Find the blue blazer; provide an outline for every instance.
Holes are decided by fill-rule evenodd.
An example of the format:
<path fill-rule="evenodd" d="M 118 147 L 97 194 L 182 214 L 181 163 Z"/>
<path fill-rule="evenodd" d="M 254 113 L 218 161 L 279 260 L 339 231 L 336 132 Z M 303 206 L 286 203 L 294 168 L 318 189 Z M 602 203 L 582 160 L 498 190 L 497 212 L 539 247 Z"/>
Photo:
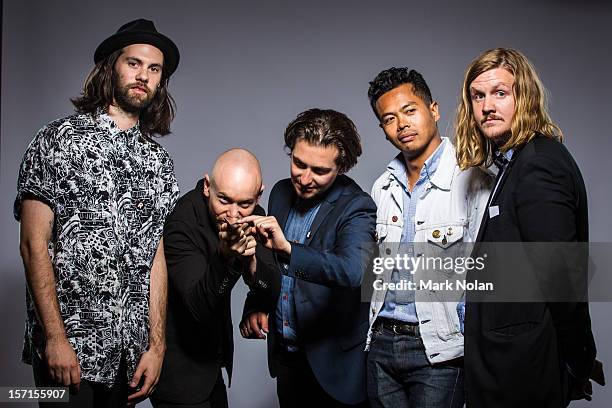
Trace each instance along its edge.
<path fill-rule="evenodd" d="M 361 284 L 363 275 L 368 267 L 375 240 L 376 206 L 372 199 L 349 177 L 340 174 L 329 190 L 312 224 L 310 232 L 304 244 L 293 244 L 290 259 L 276 259 L 280 272 L 296 278 L 294 292 L 299 342 L 320 385 L 331 396 L 344 404 L 355 404 L 366 400 L 366 355 L 364 348 L 368 327 L 368 313 L 369 299 L 361 299 Z M 298 197 L 289 179 L 278 181 L 272 190 L 269 200 L 269 215 L 275 216 L 283 229 L 292 206 Z M 246 298 L 244 316 L 261 309 L 273 316 L 279 294 L 270 302 L 269 295 L 259 294 L 253 289 Z M 271 375 L 275 377 L 275 353 L 278 352 L 275 319 L 269 318 L 268 359 Z M 281 260 L 290 266 L 286 270 L 280 267 Z"/>

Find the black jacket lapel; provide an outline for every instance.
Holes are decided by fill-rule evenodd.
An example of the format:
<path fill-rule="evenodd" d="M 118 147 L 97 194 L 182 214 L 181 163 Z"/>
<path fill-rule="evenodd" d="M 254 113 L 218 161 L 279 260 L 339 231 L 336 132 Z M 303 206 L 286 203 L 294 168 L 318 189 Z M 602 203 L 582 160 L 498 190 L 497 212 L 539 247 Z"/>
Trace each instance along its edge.
<path fill-rule="evenodd" d="M 490 206 L 496 202 L 502 192 L 505 183 L 511 171 L 513 165 L 520 151 L 521 150 L 517 150 L 513 155 L 505 170 L 501 176 L 501 179 L 495 183 L 497 186 L 492 192 L 484 212 L 477 236 L 476 242 L 481 242 L 485 232 L 490 218 L 490 214 L 489 210 Z"/>

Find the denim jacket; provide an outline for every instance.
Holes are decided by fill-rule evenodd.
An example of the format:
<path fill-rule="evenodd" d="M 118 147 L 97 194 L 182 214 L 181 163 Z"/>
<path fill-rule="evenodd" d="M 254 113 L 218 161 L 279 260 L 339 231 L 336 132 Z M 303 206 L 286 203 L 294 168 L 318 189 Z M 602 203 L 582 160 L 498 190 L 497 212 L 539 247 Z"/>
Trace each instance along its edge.
<path fill-rule="evenodd" d="M 451 142 L 447 141 L 437 169 L 417 204 L 415 220 L 415 242 L 430 242 L 436 244 L 439 251 L 449 250 L 457 242 L 473 242 L 476 238 L 487 201 L 493 186 L 493 177 L 479 168 L 472 168 L 461 172 L 456 162 L 455 149 Z M 434 290 L 420 290 L 415 295 L 415 303 L 421 336 L 428 360 L 433 364 L 453 359 L 463 355 L 463 340 L 457 308 L 457 302 L 440 301 Z M 379 244 L 400 243 L 403 227 L 403 189 L 387 169 L 375 182 L 372 189 L 372 196 L 378 208 L 377 213 L 376 230 Z M 368 350 L 372 336 L 372 327 L 385 302 L 386 290 L 375 290 L 372 297 L 370 312 L 370 327 L 365 348 Z M 387 270 L 376 278 L 384 282 L 391 282 L 391 271 Z M 448 231 L 450 227 L 452 234 L 438 234 L 433 231 Z"/>

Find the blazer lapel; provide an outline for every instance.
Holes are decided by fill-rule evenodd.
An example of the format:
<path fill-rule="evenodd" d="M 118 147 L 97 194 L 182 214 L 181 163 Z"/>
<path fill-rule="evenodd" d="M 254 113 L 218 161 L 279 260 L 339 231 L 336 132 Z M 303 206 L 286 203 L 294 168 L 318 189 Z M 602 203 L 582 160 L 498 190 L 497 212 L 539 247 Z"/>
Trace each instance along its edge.
<path fill-rule="evenodd" d="M 313 237 L 316 233 L 320 226 L 322 222 L 333 208 L 333 204 L 326 200 L 324 200 L 321 205 L 316 215 L 308 232 L 307 237 L 303 245 L 309 246 L 311 241 Z"/>
<path fill-rule="evenodd" d="M 280 226 L 284 231 L 290 210 L 296 199 L 296 193 L 288 179 L 283 188 L 279 190 L 275 196 L 270 198 L 268 210 L 268 215 L 276 217 L 276 218 Z"/>
<path fill-rule="evenodd" d="M 344 185 L 347 183 L 346 176 L 340 175 L 336 180 L 326 197 L 324 198 L 307 235 L 304 245 L 309 246 L 314 236 L 317 232 L 323 221 L 334 207 L 335 202 L 339 197 L 344 189 Z"/>
<path fill-rule="evenodd" d="M 286 201 L 288 202 L 283 202 L 279 209 L 278 215 L 277 216 L 277 220 L 282 229 L 284 230 L 288 217 L 289 212 L 291 207 L 291 201 Z"/>
<path fill-rule="evenodd" d="M 516 151 L 512 157 L 505 170 L 502 174 L 500 179 L 496 180 L 496 186 L 492 192 L 486 207 L 485 208 L 485 212 L 482 218 L 481 224 L 477 235 L 476 242 L 481 242 L 487 227 L 490 216 L 489 210 L 490 206 L 496 202 L 500 195 L 503 189 L 503 187 L 510 173 L 515 160 L 518 155 L 519 151 Z"/>

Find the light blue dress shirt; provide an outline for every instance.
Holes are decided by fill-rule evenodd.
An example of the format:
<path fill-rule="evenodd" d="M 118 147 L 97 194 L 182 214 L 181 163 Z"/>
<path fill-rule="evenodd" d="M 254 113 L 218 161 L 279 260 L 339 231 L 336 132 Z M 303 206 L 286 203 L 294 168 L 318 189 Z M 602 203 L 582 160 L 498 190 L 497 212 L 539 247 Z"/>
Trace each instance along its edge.
<path fill-rule="evenodd" d="M 402 187 L 404 193 L 403 200 L 403 216 L 404 220 L 401 241 L 401 251 L 410 251 L 411 247 L 410 243 L 414 242 L 415 230 L 415 224 L 414 220 L 419 199 L 425 192 L 427 185 L 437 168 L 447 139 L 443 139 L 441 143 L 434 152 L 425 162 L 411 193 L 407 185 L 407 171 L 405 162 L 401 154 L 390 163 L 387 168 Z M 385 297 L 385 303 L 378 316 L 411 323 L 418 323 L 418 319 L 414 299 L 414 291 L 405 290 L 395 291 L 389 289 Z M 402 280 L 408 281 L 412 279 L 412 275 L 409 269 L 400 270 L 394 269 L 391 278 L 393 283 Z"/>
<path fill-rule="evenodd" d="M 295 282 L 295 278 L 283 274 L 282 278 L 280 295 L 277 304 L 275 315 L 277 330 L 281 336 L 281 344 L 289 351 L 297 351 L 298 337 L 294 292 Z M 284 230 L 284 233 L 287 240 L 291 242 L 303 244 L 307 238 L 308 233 L 319 209 L 322 202 L 320 202 L 302 210 L 299 201 L 291 208 Z M 287 265 L 283 263 L 282 267 L 287 270 Z"/>

